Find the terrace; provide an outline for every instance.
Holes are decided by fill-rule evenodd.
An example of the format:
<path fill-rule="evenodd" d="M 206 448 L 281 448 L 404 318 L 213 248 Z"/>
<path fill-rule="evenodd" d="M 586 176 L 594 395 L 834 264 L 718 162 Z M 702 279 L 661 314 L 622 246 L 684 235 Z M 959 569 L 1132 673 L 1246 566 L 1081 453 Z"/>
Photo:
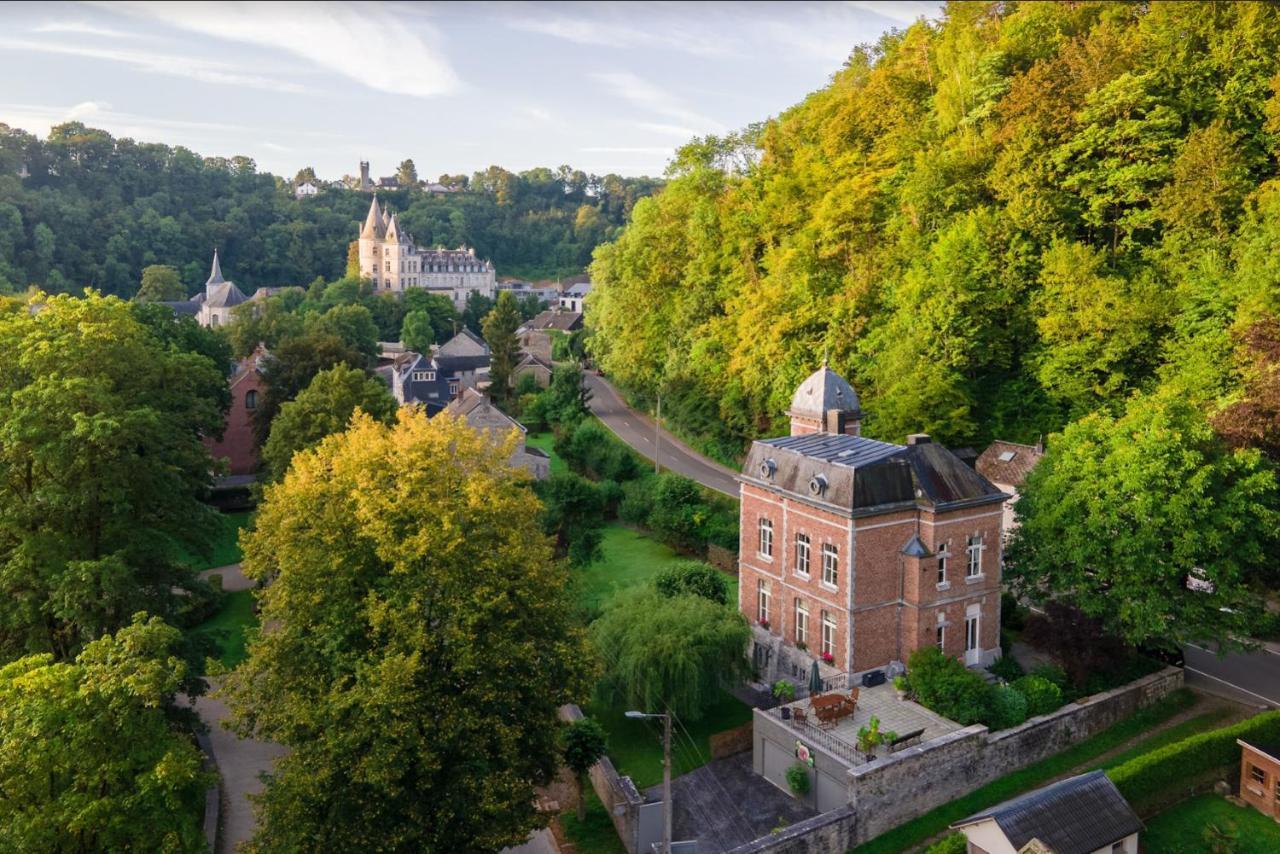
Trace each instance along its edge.
<path fill-rule="evenodd" d="M 919 737 L 912 740 L 912 744 L 923 743 L 961 729 L 960 725 L 935 713 L 916 703 L 898 698 L 897 693 L 890 684 L 860 688 L 854 711 L 831 723 L 820 721 L 812 705 L 816 698 L 820 705 L 822 695 L 801 699 L 770 710 L 767 714 L 779 720 L 790 730 L 852 767 L 889 754 L 892 747 L 887 743 L 876 748 L 870 759 L 858 748 L 858 731 L 868 725 L 873 716 L 880 720 L 880 733 L 892 732 L 901 737 L 919 731 Z M 795 710 L 802 712 L 803 721 L 797 720 Z M 848 696 L 848 691 L 842 690 L 836 693 Z"/>

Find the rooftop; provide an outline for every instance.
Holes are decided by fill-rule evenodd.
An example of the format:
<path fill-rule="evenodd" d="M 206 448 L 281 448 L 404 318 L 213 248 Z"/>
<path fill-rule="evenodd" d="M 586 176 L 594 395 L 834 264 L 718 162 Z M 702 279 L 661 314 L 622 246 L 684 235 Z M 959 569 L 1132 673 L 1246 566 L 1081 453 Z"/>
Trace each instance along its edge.
<path fill-rule="evenodd" d="M 1021 486 L 1030 472 L 1044 455 L 1043 447 L 996 440 L 984 450 L 977 460 L 976 468 L 983 476 L 996 483 L 1007 484 L 1016 488 Z"/>
<path fill-rule="evenodd" d="M 802 382 L 795 392 L 792 399 L 790 413 L 814 417 L 822 417 L 829 410 L 856 412 L 860 412 L 860 403 L 857 395 L 850 383 L 841 376 L 829 369 L 824 359 L 822 366 Z"/>

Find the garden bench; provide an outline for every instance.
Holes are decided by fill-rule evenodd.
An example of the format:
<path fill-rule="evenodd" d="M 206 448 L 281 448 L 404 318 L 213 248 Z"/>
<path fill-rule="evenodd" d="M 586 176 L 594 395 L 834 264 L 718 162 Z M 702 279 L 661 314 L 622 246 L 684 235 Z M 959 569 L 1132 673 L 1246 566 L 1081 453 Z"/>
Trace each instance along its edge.
<path fill-rule="evenodd" d="M 907 746 L 909 742 L 918 742 L 921 738 L 924 732 L 922 728 L 901 735 L 890 741 L 888 746 L 890 753 L 894 752 L 901 747 Z"/>

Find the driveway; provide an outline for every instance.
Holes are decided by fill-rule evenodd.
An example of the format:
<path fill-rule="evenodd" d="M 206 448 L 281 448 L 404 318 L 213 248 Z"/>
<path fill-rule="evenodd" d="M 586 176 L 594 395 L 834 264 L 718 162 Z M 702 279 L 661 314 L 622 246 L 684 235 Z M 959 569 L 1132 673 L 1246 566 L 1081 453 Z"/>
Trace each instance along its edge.
<path fill-rule="evenodd" d="M 686 476 L 707 487 L 737 499 L 739 494 L 736 472 L 697 453 L 664 429 L 657 429 L 653 418 L 628 407 L 618 392 L 602 377 L 591 372 L 585 372 L 586 384 L 593 394 L 589 405 L 592 413 L 625 443 L 650 461 L 656 458 L 661 467 Z"/>

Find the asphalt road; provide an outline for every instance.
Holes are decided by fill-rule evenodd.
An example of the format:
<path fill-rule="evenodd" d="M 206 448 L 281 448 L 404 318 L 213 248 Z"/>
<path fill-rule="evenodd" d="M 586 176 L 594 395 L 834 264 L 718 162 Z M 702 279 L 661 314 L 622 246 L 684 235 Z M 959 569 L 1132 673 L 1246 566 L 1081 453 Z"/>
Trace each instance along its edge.
<path fill-rule="evenodd" d="M 686 476 L 705 486 L 736 499 L 739 493 L 735 472 L 698 454 L 665 430 L 655 431 L 655 422 L 647 415 L 628 408 L 617 391 L 599 375 L 587 371 L 586 382 L 592 393 L 590 408 L 593 414 L 625 443 L 649 460 L 655 460 L 655 446 L 660 467 Z"/>
<path fill-rule="evenodd" d="M 1264 649 L 1251 653 L 1234 653 L 1221 657 L 1208 648 L 1188 645 L 1184 647 L 1186 684 L 1253 705 L 1268 705 L 1280 707 L 1280 654 Z"/>

